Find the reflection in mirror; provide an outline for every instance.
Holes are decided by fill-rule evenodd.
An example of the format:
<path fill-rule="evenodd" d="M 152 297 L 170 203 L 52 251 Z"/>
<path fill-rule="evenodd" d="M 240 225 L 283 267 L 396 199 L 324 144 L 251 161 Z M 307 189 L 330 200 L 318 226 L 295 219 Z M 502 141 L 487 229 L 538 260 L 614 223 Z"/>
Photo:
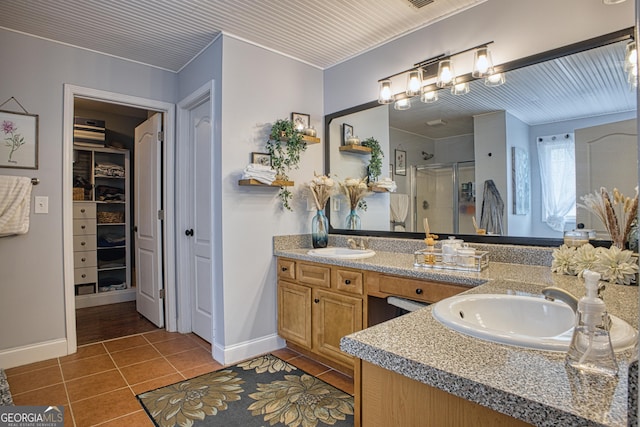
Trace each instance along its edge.
<path fill-rule="evenodd" d="M 618 33 L 565 48 L 573 54 L 559 57 L 557 50 L 550 53 L 551 60 L 532 59 L 527 67 L 519 61 L 504 65 L 506 84 L 496 87 L 486 87 L 481 79 L 472 81 L 469 94 L 455 95 L 444 89 L 440 90 L 437 103 L 423 103 L 414 98 L 410 109 L 401 111 L 374 102 L 327 116 L 327 172 L 341 180 L 367 176 L 368 155 L 339 148 L 343 143 L 341 133 L 344 124 L 350 125 L 361 141 L 372 136 L 379 141 L 384 153 L 382 177 L 391 177 L 397 186 L 397 192 L 377 192 L 367 198 L 368 211 L 360 212 L 363 234 L 399 236 L 424 232 L 423 221 L 427 217 L 432 232 L 439 234 L 469 235 L 468 241 L 509 241 L 495 236 L 527 238 L 511 240 L 515 243 L 536 243 L 532 238 L 561 239 L 564 230 L 574 229 L 578 224 L 598 231 L 598 238 L 610 239 L 601 223 L 582 208 L 575 208 L 581 197 L 603 186 L 612 189 L 616 187 L 626 195 L 633 196 L 637 181 L 636 92 L 628 83 L 624 66 L 625 48 L 629 40 Z M 343 202 L 328 204 L 331 226 L 337 234 L 343 230 L 348 208 Z M 545 151 L 545 141 L 570 141 L 570 150 L 562 152 L 554 145 Z M 486 228 L 487 237 L 476 237 L 476 228 Z M 571 167 L 560 166 L 558 156 Z M 570 173 L 565 178 L 557 174 L 561 171 Z"/>

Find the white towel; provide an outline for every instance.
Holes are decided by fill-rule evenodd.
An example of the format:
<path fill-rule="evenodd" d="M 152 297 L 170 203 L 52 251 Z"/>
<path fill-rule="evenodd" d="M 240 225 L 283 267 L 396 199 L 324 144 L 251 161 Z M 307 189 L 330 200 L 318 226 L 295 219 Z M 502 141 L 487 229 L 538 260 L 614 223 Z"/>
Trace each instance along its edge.
<path fill-rule="evenodd" d="M 408 212 L 409 201 L 409 197 L 407 194 L 397 193 L 392 193 L 390 196 L 390 207 L 391 219 L 393 226 L 393 231 L 405 231 L 406 227 L 401 224 L 394 224 L 397 223 L 404 223 Z"/>
<path fill-rule="evenodd" d="M 7 176 L 0 176 L 0 237 L 27 233 L 29 228 L 29 220 L 31 191 L 32 187 L 31 178 L 27 177 Z"/>
<path fill-rule="evenodd" d="M 250 163 L 243 171 L 242 179 L 254 179 L 265 184 L 269 185 L 275 180 L 276 176 L 276 171 L 269 166 L 254 163 Z"/>
<path fill-rule="evenodd" d="M 373 184 L 377 187 L 385 188 L 390 192 L 395 192 L 397 189 L 397 184 L 392 179 L 388 177 L 384 177 L 386 178 L 383 178 L 379 181 Z"/>

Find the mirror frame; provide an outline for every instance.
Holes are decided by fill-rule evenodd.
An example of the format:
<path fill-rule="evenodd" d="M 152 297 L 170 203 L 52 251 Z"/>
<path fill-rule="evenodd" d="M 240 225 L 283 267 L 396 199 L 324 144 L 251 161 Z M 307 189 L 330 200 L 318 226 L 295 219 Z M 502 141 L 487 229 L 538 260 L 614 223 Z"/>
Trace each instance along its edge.
<path fill-rule="evenodd" d="M 630 40 L 635 37 L 635 27 L 629 27 L 621 30 L 554 49 L 494 66 L 496 72 L 505 72 L 551 60 L 626 40 Z M 466 242 L 475 243 L 524 245 L 529 246 L 560 246 L 564 243 L 562 238 L 545 238 L 506 236 L 492 236 L 468 234 L 458 234 L 457 237 L 463 237 Z M 351 230 L 334 228 L 331 222 L 331 213 L 329 208 L 326 213 L 329 223 L 329 232 L 332 234 L 409 239 L 424 239 L 424 233 L 412 232 L 402 232 L 371 230 Z M 324 134 L 326 139 L 324 150 L 325 164 L 325 174 L 330 175 L 330 149 L 329 128 L 332 121 L 340 117 L 369 109 L 381 105 L 376 100 L 339 111 L 325 116 Z M 593 246 L 610 246 L 612 241 L 602 240 L 595 240 L 590 242 Z M 470 73 L 459 77 L 464 82 L 475 80 Z M 439 234 L 440 240 L 445 239 L 451 234 Z"/>

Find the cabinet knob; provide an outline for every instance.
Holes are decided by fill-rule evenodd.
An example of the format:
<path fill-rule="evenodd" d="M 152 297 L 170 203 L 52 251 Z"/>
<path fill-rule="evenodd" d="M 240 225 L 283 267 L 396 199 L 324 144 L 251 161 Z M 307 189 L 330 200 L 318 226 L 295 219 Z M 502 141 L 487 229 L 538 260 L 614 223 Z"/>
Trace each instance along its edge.
<path fill-rule="evenodd" d="M 284 272 L 285 272 L 289 269 L 286 267 L 281 267 L 281 271 Z"/>
<path fill-rule="evenodd" d="M 82 257 L 84 258 L 81 258 L 81 261 L 84 262 L 86 261 L 86 258 Z"/>
<path fill-rule="evenodd" d="M 416 294 L 420 295 L 424 292 L 423 291 L 421 288 L 417 288 L 415 292 L 416 292 Z"/>
<path fill-rule="evenodd" d="M 80 211 L 81 213 L 85 213 L 85 209 L 83 207 Z"/>
<path fill-rule="evenodd" d="M 317 297 L 315 300 L 314 298 L 314 303 L 316 303 L 316 304 L 320 302 L 320 301 Z"/>
<path fill-rule="evenodd" d="M 82 274 L 81 276 L 82 278 L 86 278 L 86 274 Z"/>
<path fill-rule="evenodd" d="M 193 236 L 194 234 L 194 233 L 193 229 L 189 229 L 185 230 L 185 235 L 188 236 Z"/>
<path fill-rule="evenodd" d="M 85 246 L 86 244 L 85 240 L 84 242 L 83 240 L 81 243 L 81 246 Z"/>
<path fill-rule="evenodd" d="M 85 225 L 82 225 L 81 228 L 82 229 L 84 230 L 86 227 Z"/>
<path fill-rule="evenodd" d="M 347 285 L 350 285 L 351 284 L 351 280 L 347 279 L 343 282 Z"/>

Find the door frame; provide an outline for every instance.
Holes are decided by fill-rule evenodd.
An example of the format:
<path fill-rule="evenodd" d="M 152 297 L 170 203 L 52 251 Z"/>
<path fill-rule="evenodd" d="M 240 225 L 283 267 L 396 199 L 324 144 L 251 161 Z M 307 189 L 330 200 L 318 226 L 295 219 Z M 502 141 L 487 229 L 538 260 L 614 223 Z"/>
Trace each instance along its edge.
<path fill-rule="evenodd" d="M 211 307 L 212 307 L 212 354 L 214 353 L 218 320 L 221 315 L 220 304 L 216 305 L 216 301 L 221 301 L 221 289 L 216 285 L 222 283 L 222 267 L 220 201 L 221 187 L 220 180 L 215 178 L 219 175 L 220 167 L 221 147 L 217 143 L 217 123 L 215 119 L 215 81 L 211 80 L 200 87 L 183 99 L 177 105 L 177 139 L 184 145 L 189 139 L 189 127 L 190 111 L 203 102 L 210 101 L 212 124 L 212 149 L 213 157 L 211 163 L 213 180 L 212 215 L 212 234 L 217 237 L 212 239 L 212 260 L 213 272 L 212 276 L 213 283 Z M 180 286 L 177 290 L 178 311 L 186 314 L 178 318 L 178 332 L 185 333 L 192 331 L 192 320 L 190 315 L 192 298 L 189 286 Z M 190 272 L 187 268 L 190 251 L 189 241 L 181 234 L 176 243 L 177 277 L 179 283 L 189 283 Z M 176 188 L 186 188 L 189 182 L 190 155 L 182 148 L 176 151 Z M 183 209 L 176 211 L 176 222 L 181 230 L 187 228 L 190 219 L 187 211 Z M 186 192 L 180 192 L 175 196 L 179 206 L 186 206 L 189 201 Z"/>
<path fill-rule="evenodd" d="M 73 242 L 72 234 L 73 224 L 73 203 L 71 183 L 72 179 L 74 103 L 74 98 L 83 98 L 108 103 L 155 111 L 163 114 L 163 130 L 164 134 L 163 153 L 163 193 L 165 216 L 162 227 L 164 237 L 163 242 L 163 267 L 165 292 L 164 307 L 167 331 L 176 331 L 177 321 L 175 266 L 175 181 L 174 173 L 175 169 L 175 105 L 171 103 L 90 88 L 64 83 L 63 126 L 63 162 L 62 209 L 63 231 L 63 262 L 65 317 L 67 344 L 67 353 L 71 354 L 77 351 L 74 279 Z"/>

